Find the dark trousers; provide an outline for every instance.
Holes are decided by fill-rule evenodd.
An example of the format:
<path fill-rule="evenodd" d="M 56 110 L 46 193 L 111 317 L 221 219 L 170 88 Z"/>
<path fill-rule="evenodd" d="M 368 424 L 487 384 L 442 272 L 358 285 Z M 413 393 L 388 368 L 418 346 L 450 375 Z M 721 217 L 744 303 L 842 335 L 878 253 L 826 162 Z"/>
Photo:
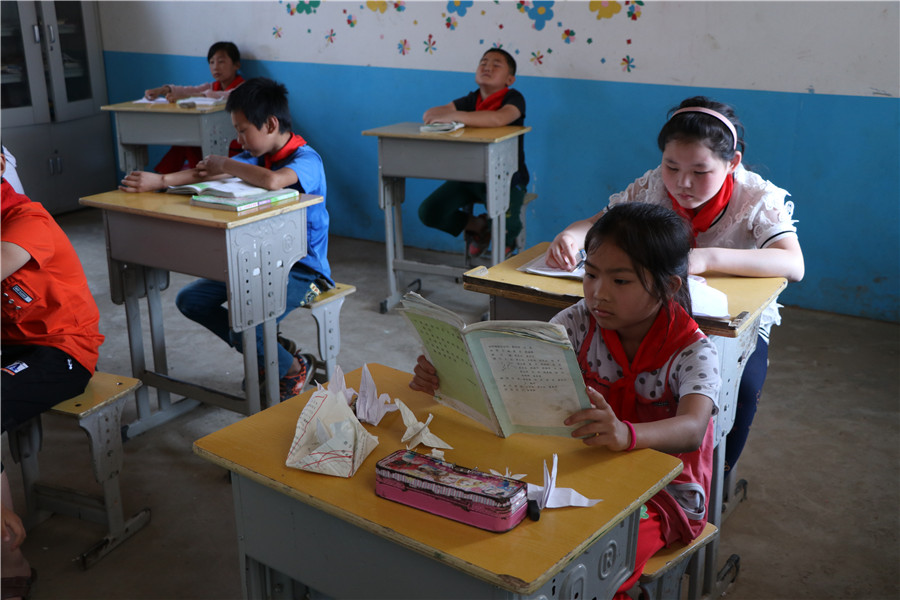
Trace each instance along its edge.
<path fill-rule="evenodd" d="M 768 344 L 762 337 L 758 335 L 756 348 L 747 361 L 739 386 L 734 424 L 726 439 L 725 467 L 726 471 L 736 465 L 748 438 L 751 426 L 757 410 L 762 388 L 766 378 L 768 362 Z"/>
<path fill-rule="evenodd" d="M 469 204 L 486 204 L 486 185 L 482 183 L 447 181 L 430 194 L 419 207 L 419 218 L 426 226 L 438 229 L 455 237 L 460 235 L 465 228 L 469 215 L 465 209 Z M 506 247 L 513 248 L 517 235 L 522 231 L 521 210 L 526 191 L 523 187 L 511 186 L 509 207 L 506 216 Z"/>
<path fill-rule="evenodd" d="M 0 378 L 0 412 L 2 416 L 2 431 L 12 430 L 59 403 L 82 393 L 93 375 L 88 370 L 66 353 L 54 347 L 31 345 L 4 345 L 2 349 L 2 366 Z"/>

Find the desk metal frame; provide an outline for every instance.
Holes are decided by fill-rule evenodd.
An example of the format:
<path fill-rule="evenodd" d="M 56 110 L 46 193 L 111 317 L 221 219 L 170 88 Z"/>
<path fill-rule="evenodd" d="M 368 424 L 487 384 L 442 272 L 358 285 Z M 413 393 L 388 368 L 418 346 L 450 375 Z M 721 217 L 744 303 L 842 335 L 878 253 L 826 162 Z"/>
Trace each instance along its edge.
<path fill-rule="evenodd" d="M 534 592 L 523 594 L 477 578 L 441 561 L 439 556 L 428 556 L 288 496 L 283 493 L 233 472 L 232 481 L 244 597 L 249 599 L 276 598 L 273 589 L 282 589 L 285 598 L 301 597 L 311 589 L 330 598 L 439 599 L 506 599 L 591 598 L 610 599 L 634 570 L 640 509 L 633 511 Z"/>
<path fill-rule="evenodd" d="M 126 173 L 136 170 L 145 170 L 148 162 L 147 145 L 163 145 L 200 146 L 203 156 L 211 154 L 227 156 L 230 143 L 235 134 L 229 113 L 224 110 L 224 104 L 197 108 L 184 108 L 174 103 L 160 104 L 126 102 L 117 104 L 102 106 L 101 110 L 112 112 L 115 122 L 118 157 L 120 168 Z"/>
<path fill-rule="evenodd" d="M 363 135 L 378 136 L 379 184 L 379 206 L 385 213 L 385 232 L 388 278 L 390 295 L 381 303 L 381 312 L 385 313 L 400 302 L 402 286 L 399 273 L 408 272 L 440 275 L 459 279 L 465 269 L 405 259 L 402 228 L 402 204 L 405 198 L 405 181 L 407 177 L 484 183 L 487 187 L 486 212 L 492 223 L 491 265 L 498 264 L 504 257 L 506 228 L 505 216 L 509 206 L 509 193 L 511 178 L 518 168 L 518 150 L 521 135 L 530 131 L 530 127 L 467 128 L 449 133 L 420 133 L 420 123 L 402 123 L 365 131 Z"/>
<path fill-rule="evenodd" d="M 127 436 L 133 436 L 179 416 L 203 402 L 244 414 L 254 414 L 260 410 L 259 376 L 256 349 L 256 325 L 263 324 L 267 400 L 269 405 L 279 402 L 276 318 L 285 311 L 287 275 L 292 265 L 306 254 L 306 206 L 321 200 L 320 196 L 304 196 L 298 204 L 265 210 L 243 217 L 213 209 L 183 206 L 190 218 L 177 218 L 162 211 L 137 208 L 142 197 L 170 204 L 187 205 L 188 197 L 165 194 L 132 194 L 114 192 L 80 199 L 83 204 L 103 209 L 111 294 L 114 303 L 125 305 L 132 374 L 146 385 L 136 390 L 138 419 L 127 426 Z M 228 306 L 231 328 L 241 332 L 244 351 L 245 394 L 243 398 L 170 377 L 168 373 L 160 292 L 167 287 L 169 270 L 225 282 L 228 288 Z M 148 310 L 154 368 L 148 370 L 144 354 L 143 330 L 139 300 L 146 296 Z M 147 386 L 157 388 L 158 411 L 152 412 Z M 185 399 L 176 403 L 171 402 L 169 392 L 185 395 Z"/>

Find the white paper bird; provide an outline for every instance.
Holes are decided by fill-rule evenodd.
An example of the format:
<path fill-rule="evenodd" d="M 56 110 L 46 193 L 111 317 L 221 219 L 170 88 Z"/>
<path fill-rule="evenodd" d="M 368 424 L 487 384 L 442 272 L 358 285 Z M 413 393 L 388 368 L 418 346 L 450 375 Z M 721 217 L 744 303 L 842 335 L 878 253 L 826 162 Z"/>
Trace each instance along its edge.
<path fill-rule="evenodd" d="M 520 480 L 526 476 L 526 474 L 512 474 L 508 467 L 505 469 L 505 473 L 502 473 L 493 469 L 490 469 L 490 472 L 495 475 L 512 479 L 516 480 Z"/>
<path fill-rule="evenodd" d="M 603 500 L 597 499 L 589 499 L 577 492 L 571 488 L 557 488 L 556 483 L 558 460 L 558 456 L 553 454 L 552 470 L 548 472 L 546 461 L 544 461 L 544 486 L 539 486 L 532 484 L 527 484 L 528 489 L 527 496 L 529 500 L 536 500 L 540 508 L 556 508 L 568 506 L 585 507 L 593 506 Z"/>
<path fill-rule="evenodd" d="M 452 447 L 431 432 L 428 427 L 433 418 L 433 414 L 429 414 L 427 420 L 423 423 L 419 421 L 411 410 L 401 400 L 397 399 L 394 401 L 399 408 L 403 422 L 407 429 L 400 442 L 408 442 L 407 449 L 414 449 L 420 444 L 435 448 L 452 449 Z"/>
<path fill-rule="evenodd" d="M 335 365 L 335 368 L 329 381 L 329 390 L 336 394 L 344 397 L 348 405 L 352 405 L 353 401 L 353 397 L 357 395 L 355 390 L 346 386 L 345 378 L 342 370 L 339 365 Z M 322 385 L 317 383 L 318 390 L 322 390 L 324 389 Z"/>
<path fill-rule="evenodd" d="M 359 393 L 356 402 L 356 414 L 359 420 L 377 426 L 385 414 L 389 412 L 398 410 L 398 406 L 392 402 L 390 396 L 386 393 L 378 395 L 375 383 L 366 365 L 364 365 L 362 371 Z"/>

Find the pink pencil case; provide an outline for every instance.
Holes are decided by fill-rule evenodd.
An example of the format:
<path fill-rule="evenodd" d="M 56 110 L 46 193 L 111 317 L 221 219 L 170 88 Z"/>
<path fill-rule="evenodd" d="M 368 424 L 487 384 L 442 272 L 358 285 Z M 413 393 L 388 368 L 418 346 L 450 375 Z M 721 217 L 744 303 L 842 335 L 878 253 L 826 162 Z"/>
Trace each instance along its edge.
<path fill-rule="evenodd" d="M 527 511 L 527 485 L 523 482 L 462 467 L 410 450 L 399 450 L 376 463 L 376 494 L 382 497 L 483 529 L 499 532 L 508 531 L 522 521 Z"/>

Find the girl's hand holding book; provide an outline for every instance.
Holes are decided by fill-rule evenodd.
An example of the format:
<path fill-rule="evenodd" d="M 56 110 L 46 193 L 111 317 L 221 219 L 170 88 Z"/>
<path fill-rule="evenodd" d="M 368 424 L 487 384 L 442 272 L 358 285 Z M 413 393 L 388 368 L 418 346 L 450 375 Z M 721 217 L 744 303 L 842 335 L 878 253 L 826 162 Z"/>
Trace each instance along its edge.
<path fill-rule="evenodd" d="M 623 422 L 619 420 L 601 393 L 588 386 L 586 391 L 594 407 L 576 412 L 564 421 L 567 426 L 587 421 L 571 433 L 573 437 L 582 438 L 585 444 L 591 446 L 604 446 L 614 451 L 623 451 L 630 448 L 631 440 L 631 429 Z"/>
<path fill-rule="evenodd" d="M 417 360 L 417 363 L 414 369 L 414 376 L 409 385 L 411 389 L 424 392 L 433 395 L 439 387 L 439 380 L 434 367 L 427 359 L 424 355 L 420 355 Z"/>

